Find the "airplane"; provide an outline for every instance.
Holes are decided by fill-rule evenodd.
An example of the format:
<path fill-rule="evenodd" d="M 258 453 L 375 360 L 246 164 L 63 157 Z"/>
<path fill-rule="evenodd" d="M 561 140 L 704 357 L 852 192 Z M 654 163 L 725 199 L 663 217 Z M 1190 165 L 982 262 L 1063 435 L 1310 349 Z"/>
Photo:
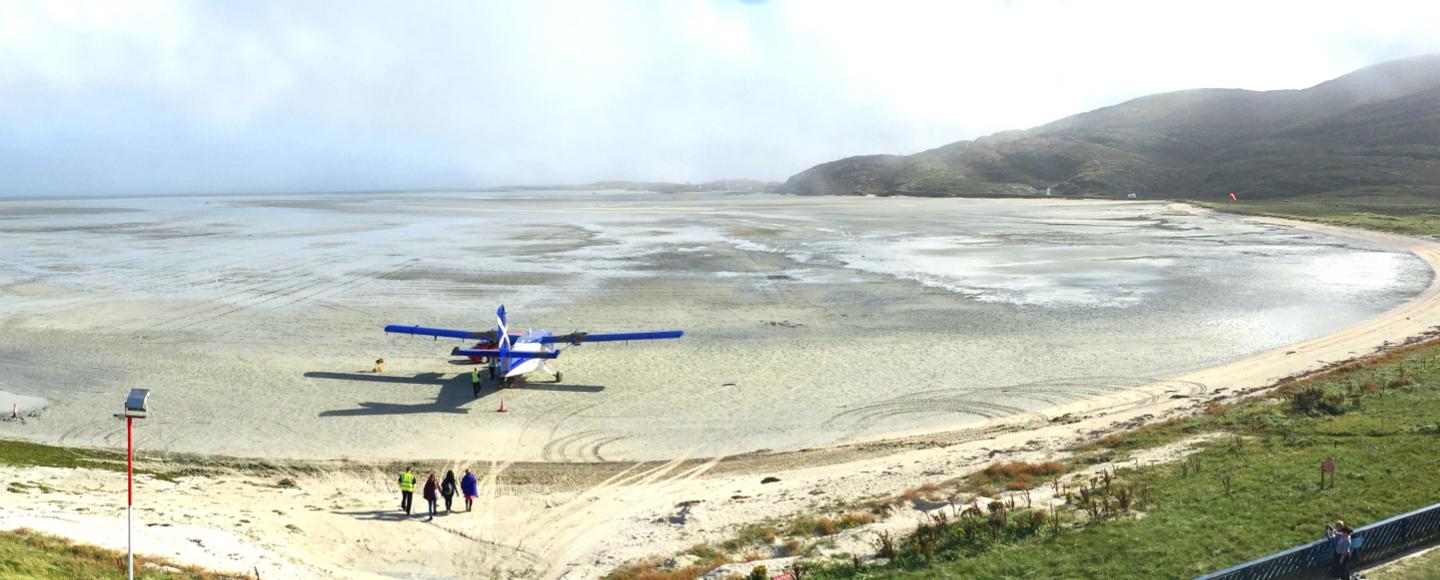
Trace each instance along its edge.
<path fill-rule="evenodd" d="M 556 384 L 562 380 L 562 373 L 546 363 L 557 358 L 562 350 L 558 345 L 576 346 L 584 343 L 666 339 L 680 338 L 684 333 L 679 330 L 596 334 L 577 331 L 566 335 L 554 335 L 548 330 L 530 330 L 524 333 L 511 333 L 508 328 L 505 309 L 502 304 L 496 311 L 497 328 L 485 331 L 469 331 L 418 326 L 388 325 L 384 327 L 384 332 L 480 341 L 471 348 L 454 347 L 450 355 L 469 357 L 472 362 L 487 365 L 490 379 L 500 381 L 501 386 L 508 386 L 518 378 L 531 373 L 540 372 L 550 375 Z"/>

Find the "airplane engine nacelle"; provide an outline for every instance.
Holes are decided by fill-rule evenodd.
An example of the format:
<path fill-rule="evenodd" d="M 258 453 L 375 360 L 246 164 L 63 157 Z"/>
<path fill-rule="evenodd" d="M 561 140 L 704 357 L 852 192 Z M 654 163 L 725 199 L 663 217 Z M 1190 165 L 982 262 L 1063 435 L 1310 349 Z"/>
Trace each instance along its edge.
<path fill-rule="evenodd" d="M 479 350 L 491 350 L 495 349 L 496 345 L 494 342 L 485 341 L 475 344 L 473 348 Z M 469 358 L 473 363 L 480 364 L 489 364 L 489 357 L 485 356 L 470 356 Z"/>

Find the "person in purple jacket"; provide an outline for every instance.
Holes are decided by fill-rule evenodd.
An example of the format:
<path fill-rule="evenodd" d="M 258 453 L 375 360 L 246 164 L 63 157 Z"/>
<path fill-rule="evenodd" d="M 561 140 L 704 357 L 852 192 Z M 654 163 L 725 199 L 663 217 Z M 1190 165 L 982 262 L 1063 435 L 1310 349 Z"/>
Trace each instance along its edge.
<path fill-rule="evenodd" d="M 471 511 L 473 501 L 478 495 L 478 482 L 476 476 L 467 468 L 461 482 L 461 490 L 464 496 L 466 511 Z"/>

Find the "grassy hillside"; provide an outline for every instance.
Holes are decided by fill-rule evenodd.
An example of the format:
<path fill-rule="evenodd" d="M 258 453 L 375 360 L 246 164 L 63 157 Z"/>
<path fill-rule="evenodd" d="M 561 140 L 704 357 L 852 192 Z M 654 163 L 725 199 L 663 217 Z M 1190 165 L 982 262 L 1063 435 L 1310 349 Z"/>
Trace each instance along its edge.
<path fill-rule="evenodd" d="M 1191 577 L 1320 538 L 1323 524 L 1338 518 L 1359 526 L 1440 501 L 1440 379 L 1440 341 L 1430 341 L 1283 386 L 1270 397 L 1227 405 L 1213 405 L 1201 414 L 1108 437 L 1082 450 L 1080 462 L 1122 465 L 1135 451 L 1203 434 L 1218 434 L 1182 463 L 1119 468 L 1114 475 L 1116 489 L 1143 490 L 1143 501 L 1134 498 L 1128 508 L 1088 512 L 1077 495 L 1059 513 L 1063 525 L 1057 533 L 1042 511 L 1037 525 L 1022 507 L 1008 514 L 1006 532 L 993 535 L 987 525 L 971 526 L 963 515 L 922 526 L 914 535 L 897 541 L 898 555 L 887 565 L 856 569 L 846 561 L 822 567 L 809 577 L 922 578 L 942 577 L 1033 578 L 1168 578 Z M 1334 486 L 1319 487 L 1318 464 L 1329 456 L 1338 462 Z M 1070 490 L 1101 487 L 1095 482 L 1069 482 Z"/>
<path fill-rule="evenodd" d="M 1440 59 L 1440 55 L 1407 59 L 1369 67 L 1307 89 L 1258 92 L 1232 89 L 1202 89 L 1154 95 L 1081 114 L 1025 131 L 1013 131 L 951 144 L 909 156 L 875 155 L 849 158 L 819 165 L 794 176 L 784 186 L 789 192 L 809 194 L 894 193 L 912 195 L 982 195 L 1025 194 L 1051 186 L 1058 194 L 1194 197 L 1238 191 L 1250 198 L 1271 198 L 1365 189 L 1440 185 Z"/>

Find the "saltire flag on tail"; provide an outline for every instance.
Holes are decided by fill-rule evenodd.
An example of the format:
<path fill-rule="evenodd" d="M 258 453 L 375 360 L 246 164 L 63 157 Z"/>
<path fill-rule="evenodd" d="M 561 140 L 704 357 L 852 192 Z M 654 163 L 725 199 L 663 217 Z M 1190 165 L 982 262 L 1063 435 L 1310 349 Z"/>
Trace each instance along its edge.
<path fill-rule="evenodd" d="M 1232 201 L 1238 201 L 1236 194 L 1234 192 L 1230 192 L 1229 195 Z"/>

